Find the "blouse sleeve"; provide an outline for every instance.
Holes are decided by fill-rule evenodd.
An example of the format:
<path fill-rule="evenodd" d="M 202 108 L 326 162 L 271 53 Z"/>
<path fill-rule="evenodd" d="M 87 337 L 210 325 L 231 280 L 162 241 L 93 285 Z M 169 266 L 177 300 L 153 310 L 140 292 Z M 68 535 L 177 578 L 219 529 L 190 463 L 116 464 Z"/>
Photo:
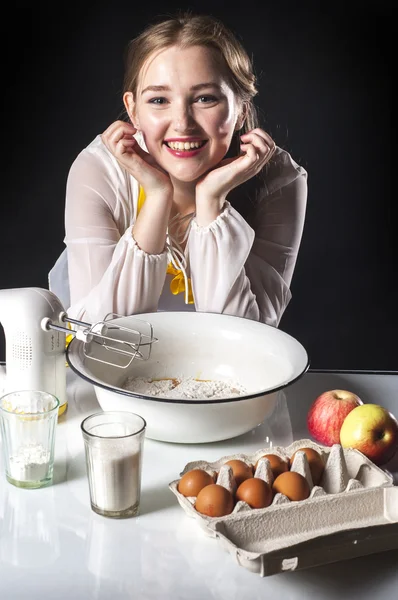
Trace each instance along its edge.
<path fill-rule="evenodd" d="M 299 250 L 304 224 L 307 196 L 307 172 L 298 165 L 293 176 L 289 176 L 282 187 L 271 185 L 263 190 L 259 198 L 254 222 L 255 229 L 251 228 L 242 216 L 227 202 L 224 210 L 218 218 L 207 227 L 201 228 L 194 221 L 189 239 L 189 251 L 192 286 L 197 311 L 224 313 L 260 321 L 277 327 L 291 297 L 290 286 Z"/>
<path fill-rule="evenodd" d="M 131 224 L 125 230 L 120 232 L 115 219 L 115 213 L 126 201 L 126 193 L 123 180 L 124 175 L 116 165 L 105 164 L 97 155 L 83 152 L 77 157 L 70 170 L 67 181 L 65 217 L 66 235 L 65 241 L 67 249 L 71 305 L 68 310 L 68 315 L 73 318 L 94 322 L 101 320 L 110 312 L 126 315 L 156 311 L 159 298 L 165 279 L 168 254 L 150 255 L 140 249 L 133 238 Z M 125 198 L 122 202 L 122 191 Z"/>

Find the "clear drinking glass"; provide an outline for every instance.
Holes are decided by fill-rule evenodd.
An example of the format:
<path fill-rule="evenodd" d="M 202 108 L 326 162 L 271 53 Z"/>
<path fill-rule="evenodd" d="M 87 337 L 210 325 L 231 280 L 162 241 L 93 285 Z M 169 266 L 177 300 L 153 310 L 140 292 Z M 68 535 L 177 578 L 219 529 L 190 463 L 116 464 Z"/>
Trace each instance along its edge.
<path fill-rule="evenodd" d="M 146 422 L 141 416 L 125 411 L 106 411 L 101 413 L 97 413 L 84 419 L 81 425 L 85 446 L 85 453 L 91 505 L 93 511 L 104 516 L 118 518 L 132 517 L 138 515 L 140 503 L 142 454 L 146 427 Z"/>
<path fill-rule="evenodd" d="M 39 488 L 48 485 L 52 482 L 53 474 L 55 435 L 58 414 L 59 400 L 51 394 L 43 391 L 28 390 L 10 392 L 0 398 L 0 416 L 6 479 L 13 485 L 24 488 Z"/>

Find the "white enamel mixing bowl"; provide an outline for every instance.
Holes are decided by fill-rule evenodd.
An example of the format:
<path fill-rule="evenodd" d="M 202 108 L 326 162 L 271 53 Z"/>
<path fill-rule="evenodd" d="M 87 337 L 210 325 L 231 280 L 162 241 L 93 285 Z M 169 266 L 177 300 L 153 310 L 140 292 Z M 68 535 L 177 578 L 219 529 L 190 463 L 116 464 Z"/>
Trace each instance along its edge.
<path fill-rule="evenodd" d="M 279 329 L 254 321 L 237 317 L 210 313 L 184 312 L 158 312 L 135 315 L 131 319 L 139 319 L 152 323 L 153 335 L 159 340 L 152 345 L 150 357 L 146 360 L 134 359 L 126 369 L 93 360 L 84 355 L 82 342 L 75 338 L 68 346 L 67 360 L 72 370 L 84 379 L 93 384 L 97 398 L 102 410 L 132 411 L 142 416 L 147 422 L 146 437 L 157 440 L 180 443 L 203 443 L 229 439 L 247 432 L 263 422 L 266 417 L 271 414 L 276 402 L 277 392 L 297 380 L 308 370 L 309 362 L 306 350 L 296 339 Z M 149 377 L 154 379 L 195 377 L 199 379 L 218 380 L 240 383 L 248 391 L 246 395 L 212 400 L 197 400 L 167 399 L 131 392 L 122 387 L 126 379 L 132 377 Z M 106 354 L 102 346 L 94 344 L 98 357 L 114 361 L 119 356 Z M 115 320 L 115 324 L 129 325 L 129 317 L 122 317 Z"/>

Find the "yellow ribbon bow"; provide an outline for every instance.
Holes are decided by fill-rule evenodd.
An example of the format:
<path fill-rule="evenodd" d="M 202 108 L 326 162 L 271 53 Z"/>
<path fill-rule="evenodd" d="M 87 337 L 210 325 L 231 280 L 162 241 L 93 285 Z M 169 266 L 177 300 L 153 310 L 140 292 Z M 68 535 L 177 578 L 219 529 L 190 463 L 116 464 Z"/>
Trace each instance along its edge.
<path fill-rule="evenodd" d="M 184 276 L 181 270 L 177 270 L 170 262 L 167 268 L 167 274 L 175 275 L 175 277 L 171 280 L 170 285 L 170 289 L 173 295 L 176 295 L 180 293 L 185 293 L 185 283 Z M 194 301 L 191 282 L 192 281 L 188 277 L 188 303 L 193 305 Z"/>

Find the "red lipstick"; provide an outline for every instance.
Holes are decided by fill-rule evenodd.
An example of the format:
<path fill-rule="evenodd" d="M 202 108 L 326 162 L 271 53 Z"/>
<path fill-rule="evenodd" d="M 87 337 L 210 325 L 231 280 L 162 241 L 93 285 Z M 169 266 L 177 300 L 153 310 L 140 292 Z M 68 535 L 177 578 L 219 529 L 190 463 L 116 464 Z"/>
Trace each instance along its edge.
<path fill-rule="evenodd" d="M 203 149 L 206 145 L 207 141 L 199 138 L 174 138 L 172 139 L 165 140 L 165 142 L 204 142 L 203 145 L 198 148 L 193 148 L 189 150 L 177 150 L 170 147 L 165 143 L 166 149 L 174 156 L 180 158 L 190 158 L 195 156 L 199 154 Z"/>

